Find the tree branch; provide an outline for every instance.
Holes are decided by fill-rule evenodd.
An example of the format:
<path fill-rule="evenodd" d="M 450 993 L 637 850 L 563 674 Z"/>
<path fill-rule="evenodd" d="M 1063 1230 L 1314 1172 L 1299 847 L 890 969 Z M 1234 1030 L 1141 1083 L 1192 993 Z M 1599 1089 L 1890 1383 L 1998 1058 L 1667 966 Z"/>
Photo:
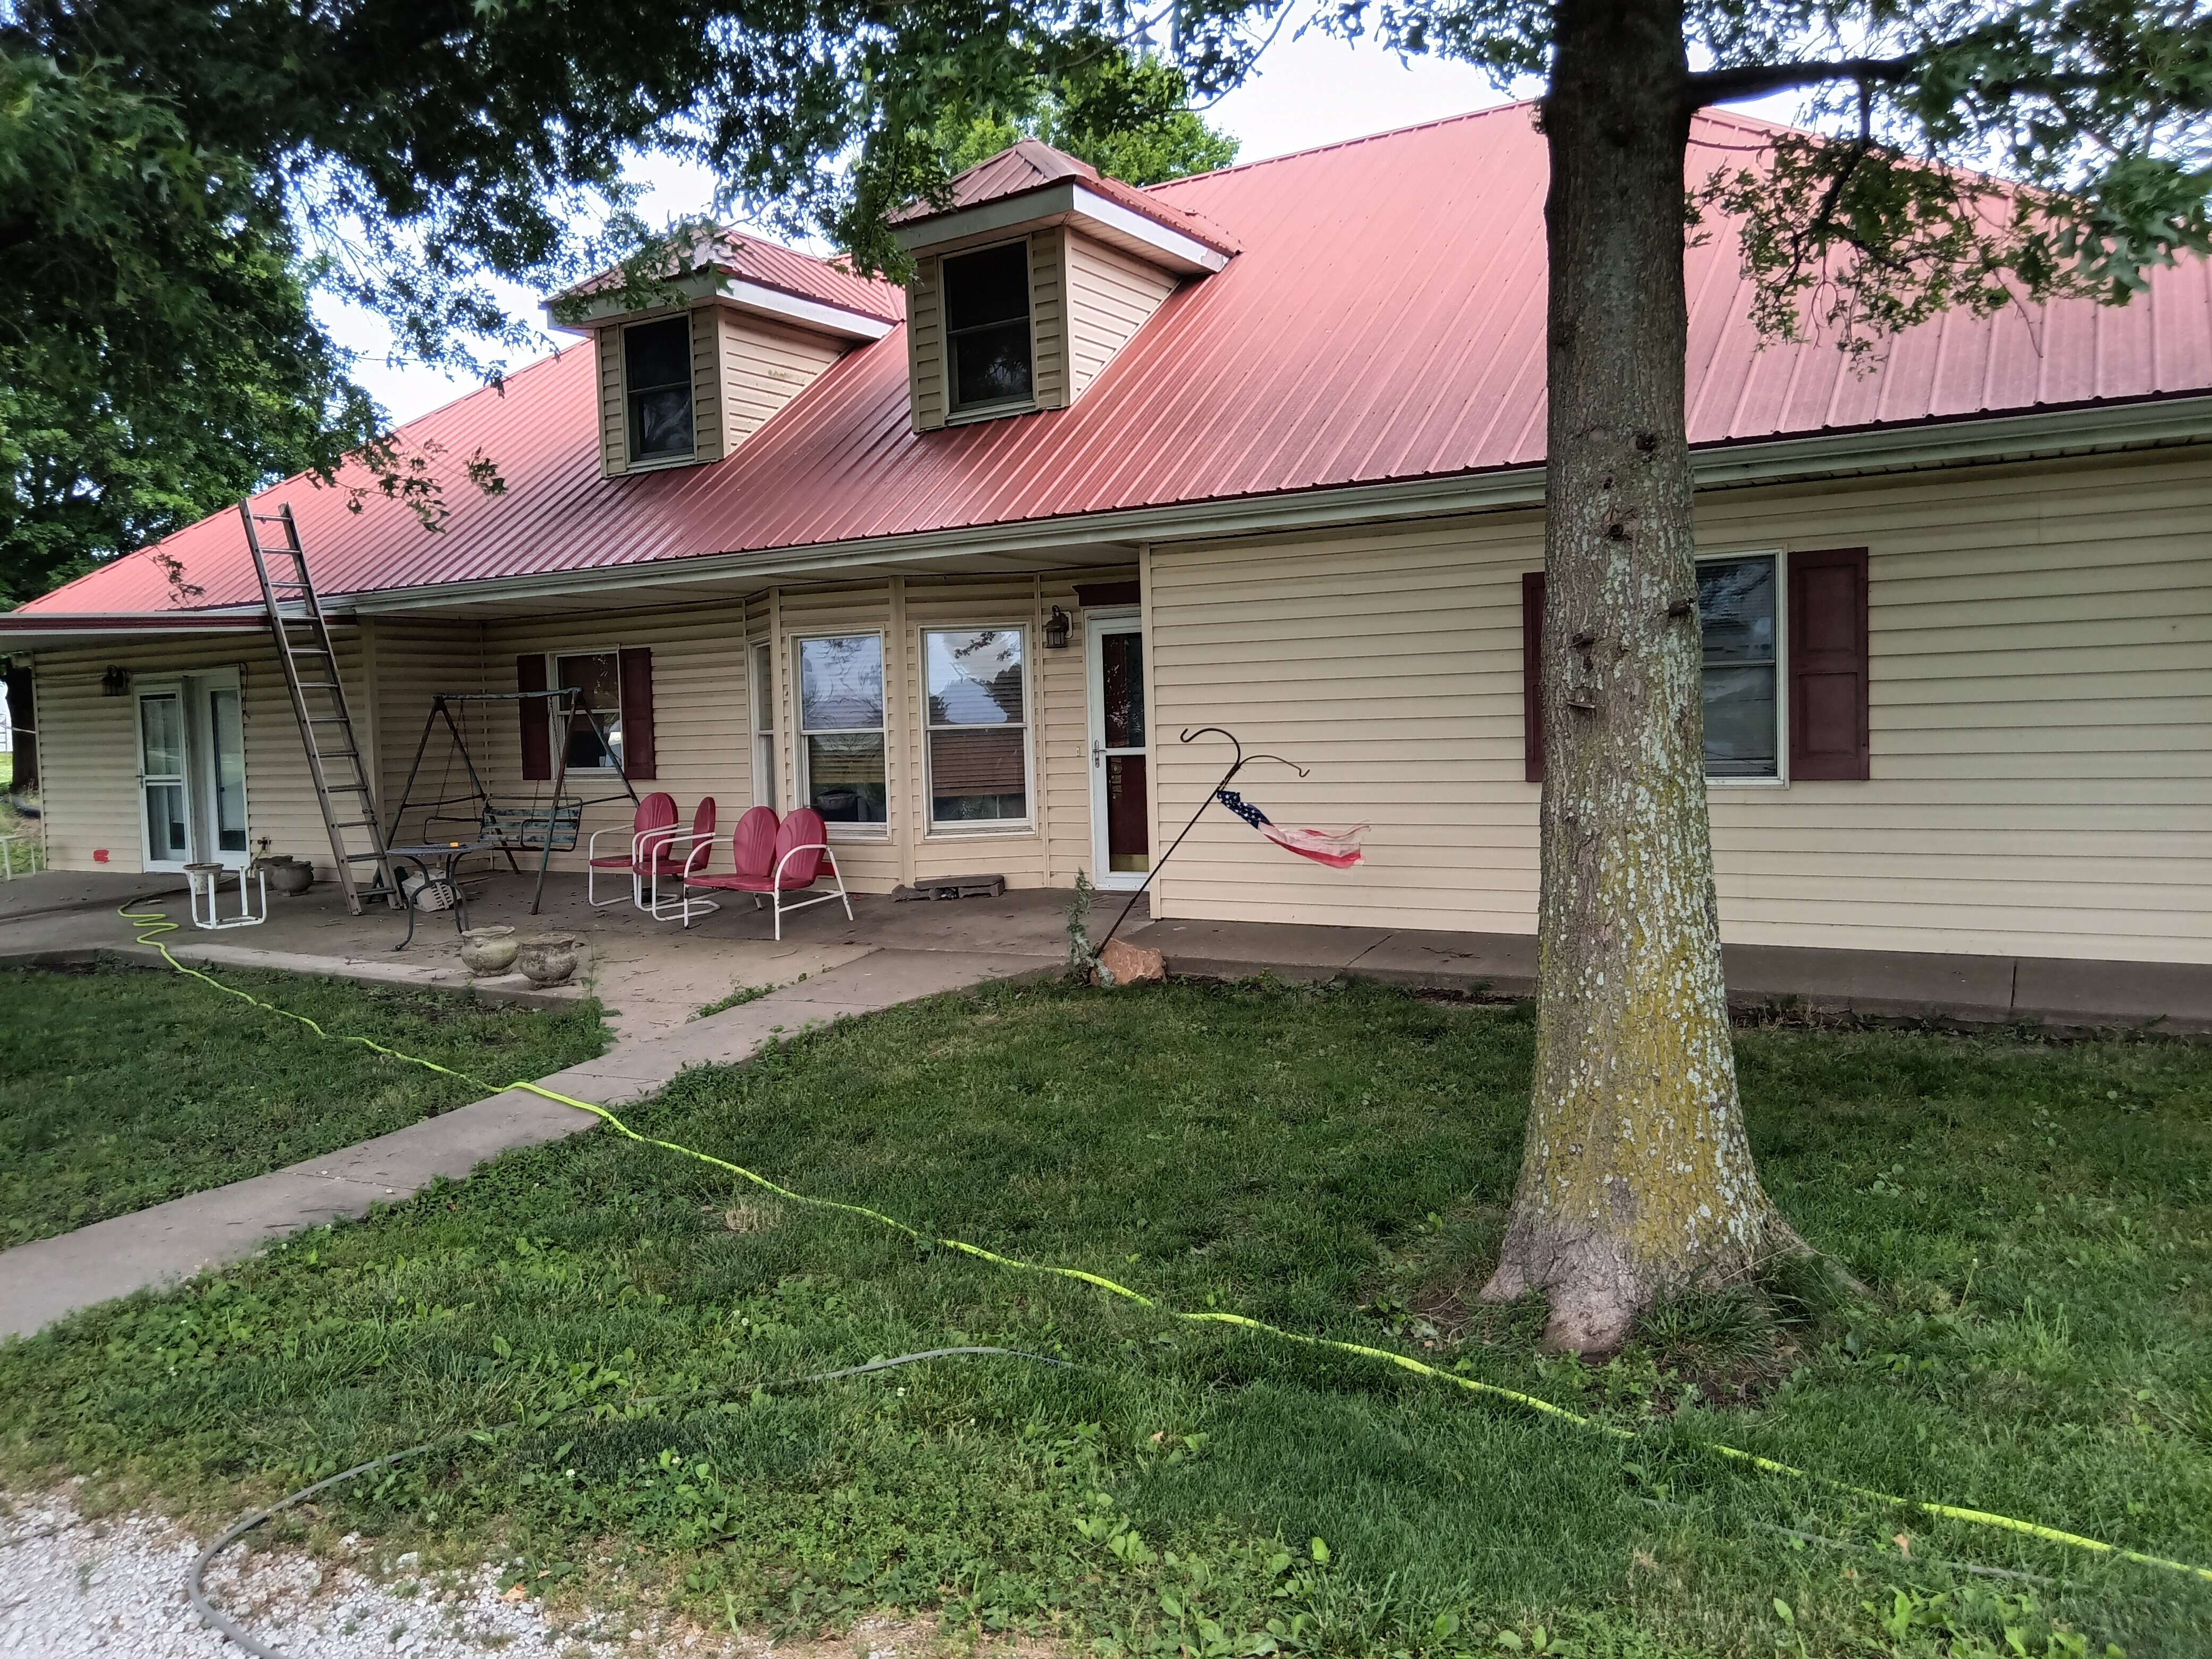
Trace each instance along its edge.
<path fill-rule="evenodd" d="M 1920 58 L 1917 53 L 1886 58 L 1866 58 L 1718 69 L 1690 75 L 1686 87 L 1695 106 L 1764 96 L 1772 93 L 1836 81 L 1900 81 L 1907 78 Z"/>

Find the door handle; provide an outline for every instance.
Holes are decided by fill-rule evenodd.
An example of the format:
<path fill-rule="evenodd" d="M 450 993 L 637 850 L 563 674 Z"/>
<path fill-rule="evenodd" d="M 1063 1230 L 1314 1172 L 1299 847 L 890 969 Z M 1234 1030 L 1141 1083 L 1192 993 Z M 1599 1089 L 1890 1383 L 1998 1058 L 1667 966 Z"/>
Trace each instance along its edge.
<path fill-rule="evenodd" d="M 1103 763 L 1105 757 L 1105 747 L 1102 739 L 1094 738 L 1091 746 L 1091 757 L 1095 767 L 1103 767 Z"/>

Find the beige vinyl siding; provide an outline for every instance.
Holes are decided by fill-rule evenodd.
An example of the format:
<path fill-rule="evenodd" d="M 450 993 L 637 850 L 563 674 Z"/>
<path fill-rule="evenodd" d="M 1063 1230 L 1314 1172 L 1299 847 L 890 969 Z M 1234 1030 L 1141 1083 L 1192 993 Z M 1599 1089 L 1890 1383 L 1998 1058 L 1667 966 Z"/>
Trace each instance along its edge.
<path fill-rule="evenodd" d="M 495 686 L 488 676 L 482 624 L 400 617 L 368 618 L 362 626 L 367 666 L 364 698 L 369 719 L 356 708 L 356 720 L 373 733 L 381 822 L 390 830 L 403 805 L 418 748 L 423 755 L 413 798 L 419 802 L 466 792 L 465 773 L 441 722 L 424 744 L 424 729 L 434 694 L 511 689 L 503 674 Z M 451 704 L 455 724 L 465 733 L 472 756 L 490 747 L 493 726 L 514 720 L 512 706 Z M 422 823 L 430 808 L 411 805 L 397 829 L 399 842 L 426 838 Z"/>
<path fill-rule="evenodd" d="M 1030 232 L 1028 240 L 1032 362 L 1031 368 L 1034 406 L 1039 409 L 1060 409 L 1071 402 L 1066 264 L 1068 239 L 1059 226 Z"/>
<path fill-rule="evenodd" d="M 729 452 L 722 415 L 724 374 L 720 334 L 715 307 L 694 307 L 689 313 L 691 349 L 691 376 L 694 402 L 694 461 L 717 461 Z"/>
<path fill-rule="evenodd" d="M 1177 286 L 1177 278 L 1115 248 L 1073 233 L 1066 237 L 1071 400 L 1084 394 L 1117 351 L 1145 325 Z"/>
<path fill-rule="evenodd" d="M 828 337 L 787 327 L 725 307 L 715 313 L 719 333 L 722 429 L 728 453 L 808 386 L 843 354 L 842 343 Z"/>
<path fill-rule="evenodd" d="M 494 623 L 485 629 L 486 690 L 515 690 L 517 658 L 526 652 L 574 653 L 617 647 L 647 647 L 653 653 L 656 778 L 633 783 L 639 797 L 659 790 L 673 795 L 685 826 L 702 795 L 716 799 L 719 828 L 725 831 L 751 801 L 749 716 L 745 685 L 745 605 L 735 599 L 726 604 L 646 612 L 518 618 Z M 521 780 L 520 720 L 512 704 L 489 704 L 482 732 L 470 735 L 491 792 L 525 800 L 550 799 L 551 782 Z M 584 832 L 628 826 L 635 811 L 618 777 L 582 773 L 568 779 L 566 792 L 580 798 L 609 797 L 586 809 Z M 586 848 L 581 840 L 574 852 L 554 856 L 555 869 L 582 871 Z"/>
<path fill-rule="evenodd" d="M 205 641 L 43 651 L 34 658 L 46 831 L 51 863 L 56 869 L 94 869 L 94 850 L 108 849 L 107 867 L 135 872 L 143 868 L 143 809 L 139 793 L 136 691 L 146 682 L 235 667 L 239 674 L 245 750 L 248 848 L 267 837 L 271 851 L 312 860 L 325 878 L 332 873 L 329 841 L 309 780 L 295 719 L 272 643 L 256 633 Z M 355 629 L 333 630 L 341 677 L 358 727 L 367 706 L 361 637 Z M 103 696 L 100 681 L 110 664 L 131 672 L 133 693 L 118 696 Z"/>
<path fill-rule="evenodd" d="M 620 330 L 617 325 L 597 329 L 592 336 L 597 359 L 600 422 L 600 442 L 603 477 L 617 477 L 627 470 L 627 429 Z"/>
<path fill-rule="evenodd" d="M 941 299 L 941 261 L 935 254 L 917 258 L 915 272 L 907 289 L 907 305 L 911 427 L 917 433 L 943 427 L 950 401 L 945 382 L 946 362 Z"/>
<path fill-rule="evenodd" d="M 1828 489 L 1713 492 L 1698 507 L 1701 550 L 1869 548 L 1872 781 L 1714 787 L 1710 796 L 1723 937 L 1747 943 L 2190 962 L 2212 961 L 2212 529 L 2204 512 L 2212 461 L 2159 457 L 1952 472 Z M 1284 854 L 1224 813 L 1209 813 L 1161 878 L 1163 909 L 1179 916 L 1533 932 L 1539 787 L 1522 781 L 1519 576 L 1542 562 L 1540 520 L 1518 514 L 1383 533 L 1156 548 L 1152 560 L 1155 731 L 1212 722 L 1314 768 L 1310 779 L 1255 766 L 1239 787 L 1279 822 L 1334 827 L 1369 818 L 1367 864 L 1340 874 Z M 1226 763 L 1212 751 L 1154 743 L 1162 822 L 1179 826 Z"/>

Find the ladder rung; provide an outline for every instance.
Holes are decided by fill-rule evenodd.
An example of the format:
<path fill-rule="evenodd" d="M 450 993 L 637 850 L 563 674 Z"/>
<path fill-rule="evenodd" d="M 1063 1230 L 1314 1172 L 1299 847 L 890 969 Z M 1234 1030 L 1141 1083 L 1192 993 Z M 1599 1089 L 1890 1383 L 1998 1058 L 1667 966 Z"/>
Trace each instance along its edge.
<path fill-rule="evenodd" d="M 340 830 L 360 827 L 374 829 L 377 827 L 376 820 L 351 820 L 349 821 L 333 821 L 331 827 L 336 830 Z"/>
<path fill-rule="evenodd" d="M 301 690 L 340 690 L 343 688 L 338 683 L 311 682 L 301 681 L 299 684 Z"/>

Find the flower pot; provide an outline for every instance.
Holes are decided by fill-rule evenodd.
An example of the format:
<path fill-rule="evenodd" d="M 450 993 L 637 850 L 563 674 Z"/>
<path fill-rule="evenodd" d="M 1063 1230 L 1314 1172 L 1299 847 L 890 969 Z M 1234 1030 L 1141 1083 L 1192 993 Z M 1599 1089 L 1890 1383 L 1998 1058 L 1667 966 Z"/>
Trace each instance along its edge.
<path fill-rule="evenodd" d="M 468 929 L 460 934 L 459 953 L 464 964 L 476 975 L 485 976 L 507 974 L 514 966 L 521 946 L 512 927 L 493 926 Z"/>
<path fill-rule="evenodd" d="M 522 942 L 518 951 L 517 964 L 532 983 L 542 987 L 558 984 L 568 979 L 578 963 L 581 942 L 571 936 L 546 936 Z"/>
<path fill-rule="evenodd" d="M 266 871 L 270 885 L 281 894 L 295 896 L 307 892 L 313 883 L 313 866 L 310 862 L 289 857 L 262 860 L 260 867 Z"/>

